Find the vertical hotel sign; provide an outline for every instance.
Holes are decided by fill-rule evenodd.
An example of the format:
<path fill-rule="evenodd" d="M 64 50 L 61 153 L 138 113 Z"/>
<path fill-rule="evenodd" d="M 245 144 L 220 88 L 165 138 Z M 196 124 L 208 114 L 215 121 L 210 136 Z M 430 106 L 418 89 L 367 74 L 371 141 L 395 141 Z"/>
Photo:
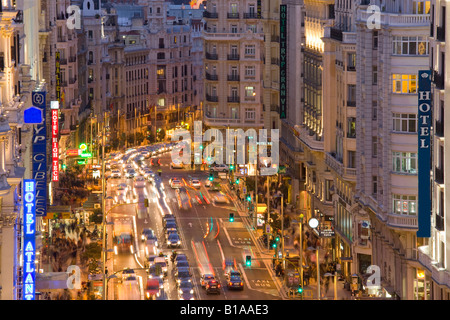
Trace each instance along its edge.
<path fill-rule="evenodd" d="M 23 233 L 24 231 L 23 240 L 23 295 L 23 300 L 35 300 L 35 285 L 36 281 L 35 272 L 35 253 L 36 209 L 36 181 L 32 179 L 23 179 L 23 208 L 24 220 Z"/>
<path fill-rule="evenodd" d="M 51 124 L 52 140 L 52 145 L 51 149 L 52 153 L 52 165 L 51 169 L 52 181 L 59 181 L 59 155 L 58 132 L 58 127 L 59 105 L 59 101 L 51 101 L 51 118 L 52 126 Z"/>
<path fill-rule="evenodd" d="M 33 130 L 32 151 L 32 166 L 33 178 L 36 182 L 36 216 L 45 216 L 47 209 L 47 152 L 46 121 L 46 91 L 34 91 L 32 94 L 32 102 L 34 106 L 42 110 L 43 120 L 41 124 L 36 124 Z"/>
<path fill-rule="evenodd" d="M 431 108 L 431 70 L 420 70 L 418 77 L 418 116 L 419 120 L 418 125 L 418 226 L 417 237 L 431 237 L 431 183 L 430 179 L 431 163 L 431 144 L 430 133 L 432 117 Z"/>
<path fill-rule="evenodd" d="M 286 65 L 287 59 L 287 5 L 280 5 L 280 119 L 286 119 L 286 111 L 287 91 L 286 86 L 287 88 L 287 78 L 286 71 L 287 63 Z"/>

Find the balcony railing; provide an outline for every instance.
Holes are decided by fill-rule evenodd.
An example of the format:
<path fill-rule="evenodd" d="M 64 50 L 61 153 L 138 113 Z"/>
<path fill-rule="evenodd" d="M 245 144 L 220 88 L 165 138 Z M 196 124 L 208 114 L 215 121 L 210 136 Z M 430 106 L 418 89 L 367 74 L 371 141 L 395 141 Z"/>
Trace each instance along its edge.
<path fill-rule="evenodd" d="M 442 168 L 436 167 L 435 168 L 435 181 L 440 184 L 443 184 L 444 182 L 444 170 Z"/>
<path fill-rule="evenodd" d="M 214 74 L 205 73 L 205 78 L 208 80 L 214 81 L 218 81 L 218 75 Z"/>
<path fill-rule="evenodd" d="M 444 76 L 440 74 L 436 71 L 434 69 L 433 74 L 433 81 L 438 89 L 444 89 Z"/>
<path fill-rule="evenodd" d="M 213 96 L 206 94 L 206 100 L 210 102 L 218 102 L 218 96 Z"/>
<path fill-rule="evenodd" d="M 436 31 L 436 37 L 438 41 L 446 42 L 445 41 L 445 27 L 439 27 L 439 25 L 436 29 L 437 33 Z"/>
<path fill-rule="evenodd" d="M 63 58 L 61 58 L 60 61 L 60 65 L 67 65 L 67 59 Z"/>
<path fill-rule="evenodd" d="M 276 112 L 279 113 L 280 109 L 279 110 L 279 105 L 273 104 L 270 106 L 270 111 Z"/>
<path fill-rule="evenodd" d="M 258 18 L 258 14 L 255 12 L 251 12 L 247 13 L 244 13 L 243 16 L 244 19 L 256 19 Z"/>
<path fill-rule="evenodd" d="M 356 101 L 347 101 L 347 106 L 350 107 L 356 107 Z"/>
<path fill-rule="evenodd" d="M 76 76 L 72 78 L 69 78 L 69 84 L 74 84 L 76 82 L 77 78 Z"/>
<path fill-rule="evenodd" d="M 206 59 L 211 60 L 218 60 L 218 54 L 216 53 L 212 53 L 206 52 L 205 55 Z"/>
<path fill-rule="evenodd" d="M 240 81 L 240 76 L 236 74 L 231 74 L 233 75 L 228 75 L 227 78 L 228 81 Z"/>
<path fill-rule="evenodd" d="M 240 58 L 239 54 L 228 54 L 227 56 L 227 60 L 239 60 Z"/>
<path fill-rule="evenodd" d="M 227 99 L 228 102 L 231 103 L 238 103 L 240 102 L 240 98 L 237 96 L 229 96 Z"/>
<path fill-rule="evenodd" d="M 274 42 L 279 43 L 280 41 L 280 37 L 277 35 L 271 35 L 271 42 Z"/>
<path fill-rule="evenodd" d="M 444 217 L 438 214 L 435 214 L 435 228 L 440 231 L 444 231 L 444 225 L 445 225 L 444 221 Z"/>
<path fill-rule="evenodd" d="M 334 28 L 330 28 L 330 38 L 337 40 L 342 42 L 343 38 L 343 31 L 339 29 Z"/>
<path fill-rule="evenodd" d="M 76 56 L 70 56 L 69 59 L 70 64 L 71 63 L 76 62 Z"/>
<path fill-rule="evenodd" d="M 208 18 L 216 19 L 218 18 L 218 14 L 219 13 L 215 12 L 204 11 L 203 13 L 203 17 Z"/>
<path fill-rule="evenodd" d="M 411 215 L 389 214 L 388 213 L 387 221 L 387 225 L 392 228 L 401 228 L 402 230 L 409 229 L 413 230 L 417 230 L 418 226 L 418 221 L 417 216 Z"/>
<path fill-rule="evenodd" d="M 239 13 L 227 13 L 227 18 L 230 19 L 239 19 Z"/>
<path fill-rule="evenodd" d="M 272 65 L 276 65 L 279 66 L 280 64 L 280 59 L 278 58 L 271 58 L 271 63 Z"/>
<path fill-rule="evenodd" d="M 347 66 L 347 71 L 356 71 L 356 66 Z"/>
<path fill-rule="evenodd" d="M 444 137 L 444 123 L 441 121 L 436 121 L 435 126 L 435 134 L 440 137 Z"/>

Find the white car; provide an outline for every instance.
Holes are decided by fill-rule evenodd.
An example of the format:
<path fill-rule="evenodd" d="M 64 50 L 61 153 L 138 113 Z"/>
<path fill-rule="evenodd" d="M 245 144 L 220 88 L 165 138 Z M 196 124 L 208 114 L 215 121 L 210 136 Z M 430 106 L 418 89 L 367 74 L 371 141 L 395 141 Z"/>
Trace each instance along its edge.
<path fill-rule="evenodd" d="M 137 187 L 145 187 L 146 179 L 142 176 L 137 176 L 134 181 L 134 186 Z"/>
<path fill-rule="evenodd" d="M 172 179 L 170 183 L 171 188 L 176 189 L 174 188 L 179 188 L 183 186 L 180 180 L 176 179 L 174 180 Z"/>
<path fill-rule="evenodd" d="M 228 199 L 226 197 L 222 192 L 218 192 L 214 197 L 215 202 L 218 203 L 228 203 Z"/>
<path fill-rule="evenodd" d="M 192 187 L 196 188 L 200 188 L 201 186 L 201 182 L 197 179 L 192 179 L 190 184 L 191 184 Z"/>
<path fill-rule="evenodd" d="M 228 172 L 229 168 L 227 165 L 223 164 L 217 164 L 213 166 L 212 165 L 210 169 L 211 171 L 222 172 Z"/>
<path fill-rule="evenodd" d="M 182 169 L 184 168 L 184 164 L 180 161 L 175 161 L 177 162 L 172 162 L 171 164 L 171 168 L 174 169 Z"/>
<path fill-rule="evenodd" d="M 134 178 L 134 177 L 136 174 L 135 170 L 131 169 L 132 170 L 127 170 L 125 176 L 127 177 L 125 178 L 131 179 L 129 178 Z"/>

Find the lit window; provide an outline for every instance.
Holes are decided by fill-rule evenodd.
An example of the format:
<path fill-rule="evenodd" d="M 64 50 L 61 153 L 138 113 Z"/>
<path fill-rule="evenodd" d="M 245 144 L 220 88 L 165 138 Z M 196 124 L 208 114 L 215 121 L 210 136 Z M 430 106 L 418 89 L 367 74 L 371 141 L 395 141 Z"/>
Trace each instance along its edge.
<path fill-rule="evenodd" d="M 393 74 L 393 92 L 396 93 L 404 94 L 413 93 L 417 93 L 417 75 L 399 74 Z"/>
<path fill-rule="evenodd" d="M 417 203 L 416 200 L 416 196 L 401 195 L 393 194 L 393 210 L 395 214 L 412 215 L 417 215 L 416 207 Z"/>
<path fill-rule="evenodd" d="M 405 173 L 416 174 L 417 172 L 417 153 L 401 152 L 393 152 L 393 170 L 394 172 Z"/>
<path fill-rule="evenodd" d="M 248 97 L 254 97 L 256 95 L 255 88 L 252 86 L 249 86 L 245 87 L 245 96 Z"/>
<path fill-rule="evenodd" d="M 393 36 L 393 54 L 398 55 L 425 55 L 429 54 L 429 44 L 426 36 L 414 36 L 410 37 L 406 36 Z"/>

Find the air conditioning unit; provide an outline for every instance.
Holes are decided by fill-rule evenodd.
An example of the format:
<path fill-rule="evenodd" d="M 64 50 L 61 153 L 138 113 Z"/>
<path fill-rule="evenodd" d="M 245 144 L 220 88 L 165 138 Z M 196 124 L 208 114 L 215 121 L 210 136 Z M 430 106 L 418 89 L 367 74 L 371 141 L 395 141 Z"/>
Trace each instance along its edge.
<path fill-rule="evenodd" d="M 94 209 L 100 209 L 101 207 L 101 205 L 97 203 L 98 204 L 94 204 Z"/>

